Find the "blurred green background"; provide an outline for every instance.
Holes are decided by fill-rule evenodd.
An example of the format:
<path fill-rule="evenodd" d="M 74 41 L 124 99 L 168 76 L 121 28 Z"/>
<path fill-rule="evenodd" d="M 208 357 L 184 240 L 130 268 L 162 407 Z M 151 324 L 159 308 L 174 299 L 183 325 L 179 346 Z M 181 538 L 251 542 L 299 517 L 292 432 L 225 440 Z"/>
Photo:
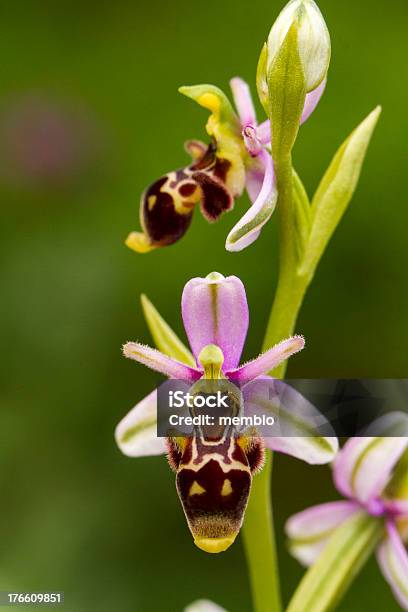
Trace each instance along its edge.
<path fill-rule="evenodd" d="M 248 203 L 244 197 L 216 226 L 209 226 L 197 212 L 187 236 L 175 246 L 140 257 L 122 244 L 129 230 L 138 228 L 139 193 L 158 176 L 187 162 L 182 146 L 185 139 L 204 136 L 205 111 L 177 93 L 178 85 L 211 82 L 227 90 L 229 78 L 239 74 L 253 85 L 259 50 L 282 3 L 275 0 L 184 2 L 71 1 L 1 3 L 0 156 L 1 236 L 1 282 L 0 321 L 2 335 L 0 485 L 0 590 L 65 590 L 66 610 L 78 612 L 118 610 L 122 612 L 179 611 L 194 598 L 209 597 L 232 612 L 252 610 L 241 541 L 221 556 L 209 556 L 194 547 L 175 492 L 174 477 L 162 457 L 133 460 L 120 455 L 112 436 L 117 421 L 161 379 L 120 355 L 121 343 L 130 339 L 150 342 L 139 304 L 139 293 L 145 292 L 174 327 L 182 334 L 179 305 L 182 288 L 187 279 L 215 270 L 240 276 L 246 285 L 252 318 L 245 357 L 258 353 L 276 280 L 276 221 L 270 223 L 254 246 L 237 255 L 224 251 L 224 238 Z M 302 130 L 296 147 L 295 164 L 311 193 L 338 145 L 378 102 L 385 108 L 369 153 L 357 194 L 320 267 L 296 328 L 307 338 L 307 350 L 291 361 L 289 374 L 294 377 L 405 377 L 408 371 L 408 269 L 406 189 L 407 0 L 319 1 L 333 38 L 333 55 L 328 90 L 314 116 Z M 287 601 L 303 571 L 286 553 L 282 527 L 289 514 L 335 496 L 328 468 L 309 468 L 293 459 L 277 458 L 273 490 L 284 596 Z M 373 560 L 364 570 L 341 605 L 340 610 L 398 610 Z"/>

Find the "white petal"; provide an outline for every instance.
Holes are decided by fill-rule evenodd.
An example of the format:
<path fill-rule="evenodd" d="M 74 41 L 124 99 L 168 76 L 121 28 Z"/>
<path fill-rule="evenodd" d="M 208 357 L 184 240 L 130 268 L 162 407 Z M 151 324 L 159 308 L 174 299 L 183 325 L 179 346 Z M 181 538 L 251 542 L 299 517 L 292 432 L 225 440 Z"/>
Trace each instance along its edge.
<path fill-rule="evenodd" d="M 234 227 L 228 235 L 226 242 L 226 249 L 231 252 L 240 251 L 256 240 L 262 228 L 271 216 L 275 208 L 278 196 L 275 182 L 272 158 L 264 149 L 259 155 L 259 159 L 263 161 L 264 167 L 264 175 L 261 189 L 256 200 Z"/>
<path fill-rule="evenodd" d="M 157 391 L 155 390 L 136 405 L 122 420 L 118 425 L 115 431 L 115 439 L 122 453 L 129 456 L 134 457 L 165 454 L 166 450 L 165 439 L 157 437 Z"/>
<path fill-rule="evenodd" d="M 338 501 L 314 506 L 292 516 L 287 522 L 285 526 L 286 533 L 289 538 L 289 549 L 292 555 L 301 563 L 306 566 L 313 564 L 324 548 L 334 529 L 353 514 L 360 509 L 357 503 L 346 501 Z"/>
<path fill-rule="evenodd" d="M 333 467 L 334 480 L 339 491 L 349 498 L 355 498 L 364 504 L 368 504 L 380 495 L 389 481 L 396 464 L 408 445 L 408 438 L 396 437 L 355 437 L 348 440 L 336 458 Z"/>
<path fill-rule="evenodd" d="M 298 50 L 303 69 L 307 93 L 314 90 L 322 81 L 325 77 L 330 63 L 331 48 L 330 37 L 325 21 L 316 3 L 312 0 L 291 0 L 283 9 L 272 27 L 267 41 L 268 49 L 267 70 L 269 71 L 292 25 L 296 23 L 298 35 Z"/>
<path fill-rule="evenodd" d="M 267 447 L 273 450 L 287 454 L 311 464 L 325 464 L 331 462 L 338 451 L 338 441 L 331 426 L 327 420 L 310 402 L 297 391 L 282 381 L 266 377 L 255 380 L 243 387 L 245 415 L 273 416 L 275 420 L 274 425 L 257 428 L 259 435 L 263 437 Z"/>

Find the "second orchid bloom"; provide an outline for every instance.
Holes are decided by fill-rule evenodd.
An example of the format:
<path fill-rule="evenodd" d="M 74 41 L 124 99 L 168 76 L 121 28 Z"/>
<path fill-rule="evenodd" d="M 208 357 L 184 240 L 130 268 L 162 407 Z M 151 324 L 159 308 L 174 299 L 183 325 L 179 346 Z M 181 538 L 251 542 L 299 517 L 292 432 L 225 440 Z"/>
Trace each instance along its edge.
<path fill-rule="evenodd" d="M 271 129 L 269 119 L 258 125 L 254 106 L 248 85 L 241 78 L 233 78 L 230 83 L 237 113 L 221 89 L 211 85 L 201 85 L 180 88 L 180 92 L 212 112 L 205 128 L 212 141 L 207 145 L 199 141 L 188 141 L 184 146 L 192 158 L 192 163 L 186 167 L 170 172 L 153 183 L 142 195 L 140 206 L 140 219 L 143 232 L 131 232 L 126 241 L 127 246 L 141 254 L 177 242 L 186 232 L 191 222 L 195 206 L 199 205 L 203 215 L 210 222 L 217 221 L 221 215 L 233 208 L 235 199 L 241 196 L 246 189 L 252 205 L 229 233 L 226 242 L 226 249 L 230 251 L 240 251 L 257 239 L 262 228 L 274 211 L 278 196 L 275 181 L 271 151 Z M 301 122 L 306 121 L 316 107 L 325 88 L 325 79 L 315 90 L 307 95 Z"/>
<path fill-rule="evenodd" d="M 408 611 L 408 553 L 406 547 L 408 539 L 408 450 L 408 419 L 405 413 L 391 411 L 371 424 L 371 428 L 382 435 L 373 437 L 367 431 L 363 437 L 354 437 L 349 439 L 337 455 L 333 463 L 333 477 L 336 488 L 346 499 L 328 502 L 307 509 L 291 517 L 286 524 L 286 531 L 289 538 L 290 551 L 303 565 L 308 566 L 316 562 L 330 541 L 332 534 L 343 524 L 360 516 L 384 526 L 379 535 L 374 536 L 377 547 L 377 560 L 384 576 L 391 587 L 395 596 L 403 609 Z"/>

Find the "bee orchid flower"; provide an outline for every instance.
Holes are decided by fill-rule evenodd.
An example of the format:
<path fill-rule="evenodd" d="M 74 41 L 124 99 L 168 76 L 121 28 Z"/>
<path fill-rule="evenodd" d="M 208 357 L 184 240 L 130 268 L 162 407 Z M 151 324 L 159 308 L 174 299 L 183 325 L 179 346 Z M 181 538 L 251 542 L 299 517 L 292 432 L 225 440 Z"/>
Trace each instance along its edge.
<path fill-rule="evenodd" d="M 273 213 L 277 200 L 277 194 L 270 148 L 271 128 L 269 119 L 258 125 L 254 106 L 248 85 L 238 76 L 230 81 L 236 111 L 220 88 L 210 85 L 200 85 L 180 88 L 180 92 L 211 112 L 206 129 L 211 140 L 208 145 L 196 140 L 188 141 L 184 146 L 192 158 L 191 164 L 162 176 L 146 189 L 141 198 L 140 207 L 140 220 L 143 232 L 130 232 L 126 241 L 127 246 L 139 253 L 148 252 L 156 248 L 170 245 L 178 241 L 185 233 L 190 225 L 195 207 L 199 203 L 201 212 L 209 222 L 217 221 L 221 215 L 233 208 L 235 199 L 241 196 L 246 188 L 252 205 L 230 232 L 225 243 L 228 251 L 240 251 L 257 239 L 263 226 Z M 326 81 L 324 80 L 315 90 L 307 94 L 301 124 L 309 117 L 316 107 L 323 93 Z"/>
<path fill-rule="evenodd" d="M 336 457 L 333 464 L 333 475 L 335 487 L 347 499 L 314 506 L 291 517 L 286 524 L 286 532 L 289 537 L 289 548 L 294 557 L 305 566 L 312 565 L 323 550 L 335 529 L 345 521 L 358 513 L 364 513 L 384 519 L 384 535 L 377 549 L 377 560 L 385 578 L 390 585 L 396 598 L 404 609 L 408 611 L 408 554 L 404 543 L 408 542 L 407 532 L 408 518 L 408 490 L 395 485 L 400 481 L 401 471 L 406 483 L 407 473 L 407 452 L 408 444 L 406 415 L 395 412 L 380 418 L 392 429 L 403 426 L 405 433 L 390 437 L 360 437 L 350 438 Z"/>
<path fill-rule="evenodd" d="M 121 451 L 128 456 L 167 454 L 170 466 L 176 473 L 177 491 L 196 545 L 204 551 L 214 553 L 227 549 L 234 541 L 240 529 L 248 499 L 253 475 L 263 467 L 264 445 L 314 463 L 325 463 L 331 461 L 337 449 L 337 438 L 309 437 L 303 442 L 292 436 L 283 440 L 278 437 L 264 439 L 237 434 L 224 435 L 216 442 L 208 440 L 197 430 L 189 437 L 164 439 L 157 436 L 157 391 L 153 392 L 137 404 L 116 428 L 116 440 Z M 194 278 L 186 284 L 182 297 L 182 316 L 192 355 L 177 344 L 179 354 L 185 356 L 184 361 L 179 361 L 162 352 L 135 342 L 129 342 L 123 347 L 124 355 L 170 378 L 183 380 L 193 384 L 200 379 L 228 380 L 243 389 L 258 377 L 262 377 L 283 361 L 303 348 L 304 340 L 299 336 L 288 338 L 248 363 L 239 365 L 249 323 L 249 315 L 245 289 L 241 281 L 235 276 L 226 277 L 214 272 L 203 278 Z M 305 428 L 310 426 L 306 416 Z"/>

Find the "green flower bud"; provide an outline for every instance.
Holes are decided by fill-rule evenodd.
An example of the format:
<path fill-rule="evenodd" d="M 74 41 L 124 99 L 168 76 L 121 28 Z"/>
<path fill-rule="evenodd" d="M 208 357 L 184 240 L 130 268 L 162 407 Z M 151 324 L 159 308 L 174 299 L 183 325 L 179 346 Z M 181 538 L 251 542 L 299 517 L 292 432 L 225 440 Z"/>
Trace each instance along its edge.
<path fill-rule="evenodd" d="M 324 19 L 316 3 L 312 0 L 291 0 L 283 9 L 271 29 L 267 43 L 268 54 L 267 63 L 267 74 L 278 55 L 285 39 L 292 26 L 296 26 L 297 34 L 298 51 L 304 75 L 304 79 L 307 93 L 315 89 L 325 78 L 329 67 L 331 51 L 330 36 Z"/>

